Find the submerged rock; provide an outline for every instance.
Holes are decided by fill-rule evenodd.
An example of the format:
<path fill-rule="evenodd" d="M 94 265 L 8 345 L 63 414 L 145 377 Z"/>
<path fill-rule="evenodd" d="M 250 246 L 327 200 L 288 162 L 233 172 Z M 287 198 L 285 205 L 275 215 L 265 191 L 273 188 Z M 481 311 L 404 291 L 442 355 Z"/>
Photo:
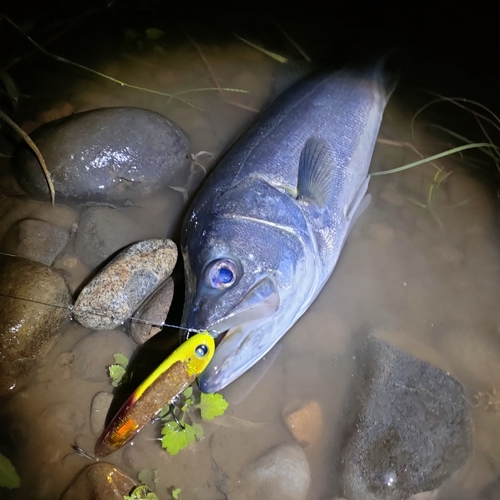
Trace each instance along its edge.
<path fill-rule="evenodd" d="M 79 222 L 78 231 L 76 235 L 75 248 L 76 253 L 85 265 L 90 269 L 94 269 L 100 265 L 114 253 L 132 243 L 143 239 L 145 234 L 142 228 L 123 213 L 116 209 L 110 207 L 100 206 L 95 207 L 88 207 L 82 213 Z"/>
<path fill-rule="evenodd" d="M 25 219 L 15 224 L 6 235 L 2 247 L 3 251 L 50 266 L 66 245 L 69 239 L 69 232 L 63 228 L 42 220 L 30 219 Z"/>
<path fill-rule="evenodd" d="M 133 107 L 115 107 L 84 112 L 45 124 L 34 131 L 32 137 L 43 155 L 51 174 L 56 192 L 56 200 L 71 202 L 98 202 L 121 204 L 167 188 L 173 179 L 188 166 L 189 141 L 178 126 L 159 113 Z M 47 184 L 37 159 L 29 148 L 22 144 L 17 151 L 15 175 L 22 188 L 32 195 L 48 197 Z"/>
<path fill-rule="evenodd" d="M 123 500 L 123 496 L 129 494 L 137 484 L 136 482 L 116 466 L 106 463 L 99 462 L 89 465 L 80 471 L 76 476 L 73 481 L 61 497 L 61 500 Z"/>
<path fill-rule="evenodd" d="M 297 442 L 304 447 L 318 442 L 324 431 L 322 408 L 318 402 L 314 400 L 308 401 L 293 401 L 286 405 L 282 412 L 282 417 L 286 426 Z"/>
<path fill-rule="evenodd" d="M 106 417 L 110 407 L 113 400 L 113 394 L 106 392 L 98 392 L 93 398 L 91 403 L 90 416 L 90 421 L 89 421 L 91 430 L 95 437 L 98 437 L 102 432 L 104 428 L 105 424 Z"/>
<path fill-rule="evenodd" d="M 0 255 L 0 311 L 2 311 L 2 325 L 0 329 L 0 397 L 18 384 L 18 379 L 24 375 L 41 360 L 70 318 L 71 297 L 65 280 L 54 270 L 41 264 L 21 258 Z"/>
<path fill-rule="evenodd" d="M 240 480 L 236 482 L 235 486 L 228 495 L 228 500 L 259 500 L 263 499 L 284 500 L 306 500 L 311 480 L 309 465 L 305 453 L 299 445 L 286 444 L 278 446 L 272 449 L 253 463 L 244 471 Z"/>
<path fill-rule="evenodd" d="M 472 448 L 471 437 L 471 424 L 466 401 L 461 385 L 447 373 L 396 349 L 373 337 L 368 337 L 357 351 L 355 357 L 358 374 L 353 383 L 355 403 L 350 410 L 355 416 L 355 421 L 351 422 L 350 437 L 342 453 L 344 493 L 349 500 L 403 500 L 414 494 L 435 489 L 464 464 Z"/>
<path fill-rule="evenodd" d="M 163 329 L 161 326 L 156 326 L 162 324 L 167 316 L 172 302 L 174 290 L 174 284 L 171 276 L 163 283 L 157 289 L 137 310 L 134 314 L 129 324 L 129 335 L 139 344 L 143 344 Z"/>
<path fill-rule="evenodd" d="M 145 240 L 130 246 L 123 251 L 108 264 L 81 292 L 74 306 L 73 313 L 76 320 L 85 327 L 97 330 L 111 329 L 124 323 L 147 297 L 151 294 L 160 283 L 170 276 L 177 260 L 177 247 L 170 239 Z"/>
<path fill-rule="evenodd" d="M 120 353 L 129 358 L 132 354 L 135 347 L 134 342 L 123 332 L 119 330 L 91 332 L 81 339 L 74 347 L 72 351 L 74 359 L 71 367 L 72 373 L 77 378 L 93 382 L 104 382 L 110 380 L 107 370 L 107 367 L 114 363 L 113 354 Z"/>

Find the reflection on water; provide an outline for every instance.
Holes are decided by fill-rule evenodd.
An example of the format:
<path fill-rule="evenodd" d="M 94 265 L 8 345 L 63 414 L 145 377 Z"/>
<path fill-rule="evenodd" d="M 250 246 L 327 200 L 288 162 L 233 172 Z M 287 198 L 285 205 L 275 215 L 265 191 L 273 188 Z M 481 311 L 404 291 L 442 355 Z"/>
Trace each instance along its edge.
<path fill-rule="evenodd" d="M 273 364 L 255 368 L 227 390 L 229 399 L 240 400 L 239 394 L 257 384 L 241 402 L 231 405 L 224 418 L 205 425 L 206 438 L 171 458 L 158 446 L 158 425 L 150 425 L 126 448 L 108 458 L 133 476 L 146 467 L 157 472 L 160 499 L 173 486 L 182 488 L 182 499 L 220 499 L 229 487 L 223 477 L 237 478 L 247 464 L 277 444 L 294 441 L 283 422 L 282 414 L 297 401 L 316 401 L 323 416 L 309 425 L 316 425 L 317 441 L 304 447 L 313 479 L 308 499 L 331 498 L 340 493 L 338 479 L 332 473 L 331 456 L 343 416 L 342 412 L 352 368 L 352 354 L 359 336 L 369 331 L 405 351 L 449 372 L 465 386 L 475 427 L 475 452 L 457 478 L 446 487 L 451 492 L 470 492 L 471 497 L 499 473 L 500 451 L 496 437 L 500 424 L 499 396 L 500 378 L 500 312 L 497 303 L 500 263 L 496 226 L 497 208 L 493 190 L 471 176 L 465 158 L 452 157 L 433 165 L 424 165 L 402 173 L 371 179 L 372 203 L 353 230 L 332 278 L 310 309 L 279 344 L 280 351 Z M 175 236 L 185 203 L 226 148 L 247 127 L 269 99 L 284 70 L 280 64 L 240 42 L 221 45 L 188 42 L 169 48 L 167 43 L 151 40 L 139 31 L 116 49 L 114 57 L 100 60 L 98 70 L 126 83 L 178 95 L 172 98 L 137 91 L 82 73 L 75 79 L 66 73 L 65 93 L 52 96 L 50 105 L 24 110 L 27 131 L 47 121 L 79 111 L 108 106 L 138 106 L 161 112 L 177 123 L 189 137 L 193 153 L 209 152 L 194 159 L 185 177 L 169 191 L 149 198 L 123 212 L 144 238 Z M 5 498 L 57 498 L 86 460 L 69 454 L 72 443 L 92 451 L 95 438 L 90 431 L 89 410 L 95 393 L 112 390 L 106 376 L 106 364 L 112 364 L 112 353 L 131 349 L 126 340 L 110 348 L 108 362 L 93 365 L 90 353 L 88 371 L 103 371 L 91 381 L 78 378 L 70 352 L 89 332 L 75 323 L 62 336 L 27 385 L 0 407 L 0 417 L 6 425 L 2 432 L 23 481 L 20 491 L 1 491 Z M 425 112 L 417 120 L 414 136 L 410 130 L 411 112 L 398 92 L 388 107 L 371 171 L 386 170 L 420 158 L 408 143 L 427 156 L 448 146 L 428 132 Z M 70 244 L 65 251 L 70 284 L 76 289 L 87 274 Z M 12 222 L 6 200 L 2 235 Z M 242 89 L 249 93 L 215 89 L 219 86 L 228 89 Z M 475 405 L 475 395 L 481 390 L 480 404 Z M 216 90 L 190 92 L 203 87 Z M 179 282 L 175 293 L 182 294 Z"/>

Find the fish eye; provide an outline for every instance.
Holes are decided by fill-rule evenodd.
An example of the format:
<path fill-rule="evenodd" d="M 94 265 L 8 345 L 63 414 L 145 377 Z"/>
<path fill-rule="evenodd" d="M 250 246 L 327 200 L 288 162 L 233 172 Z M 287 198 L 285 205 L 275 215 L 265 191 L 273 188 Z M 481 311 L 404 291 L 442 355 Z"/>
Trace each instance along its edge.
<path fill-rule="evenodd" d="M 204 277 L 206 282 L 210 287 L 218 289 L 225 289 L 231 287 L 236 281 L 238 273 L 238 269 L 234 261 L 227 259 L 219 259 L 209 263 L 205 269 Z"/>
<path fill-rule="evenodd" d="M 197 358 L 203 358 L 209 353 L 209 349 L 207 345 L 203 344 L 199 344 L 195 349 L 195 351 L 194 351 Z"/>

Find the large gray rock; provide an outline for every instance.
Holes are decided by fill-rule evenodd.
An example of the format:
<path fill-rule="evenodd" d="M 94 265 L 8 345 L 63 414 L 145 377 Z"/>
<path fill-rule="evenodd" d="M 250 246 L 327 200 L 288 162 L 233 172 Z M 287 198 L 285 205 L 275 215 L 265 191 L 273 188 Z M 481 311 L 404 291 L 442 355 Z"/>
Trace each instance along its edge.
<path fill-rule="evenodd" d="M 129 495 L 137 483 L 117 467 L 108 463 L 99 462 L 89 465 L 81 470 L 76 476 L 73 481 L 61 497 L 61 500 L 123 500 L 123 495 Z"/>
<path fill-rule="evenodd" d="M 97 330 L 111 329 L 124 323 L 147 297 L 155 290 L 157 286 L 169 277 L 175 266 L 177 259 L 177 246 L 170 240 L 166 238 L 141 241 L 128 247 L 117 256 L 88 284 L 84 287 L 77 299 L 73 311 L 74 318 L 85 327 Z"/>
<path fill-rule="evenodd" d="M 350 500 L 404 500 L 414 494 L 435 489 L 464 464 L 471 450 L 471 424 L 466 401 L 461 385 L 447 373 L 396 349 L 388 344 L 370 336 L 362 344 L 355 354 L 357 375 L 354 379 L 351 392 L 355 400 L 347 414 L 355 415 L 347 432 L 350 436 L 341 455 L 344 464 L 343 479 L 345 496 Z"/>
<path fill-rule="evenodd" d="M 185 134 L 171 121 L 159 113 L 138 108 L 119 107 L 100 109 L 81 113 L 45 124 L 34 131 L 32 137 L 43 155 L 52 178 L 56 192 L 56 200 L 71 202 L 99 202 L 122 204 L 166 188 L 176 176 L 188 166 L 189 144 Z M 48 194 L 47 184 L 37 159 L 25 145 L 21 144 L 17 152 L 15 175 L 20 185 L 30 194 L 46 198 Z"/>
<path fill-rule="evenodd" d="M 21 258 L 0 255 L 0 309 L 2 316 L 0 331 L 0 396 L 16 386 L 21 378 L 44 356 L 70 318 L 71 297 L 65 280 L 54 270 L 41 264 Z"/>

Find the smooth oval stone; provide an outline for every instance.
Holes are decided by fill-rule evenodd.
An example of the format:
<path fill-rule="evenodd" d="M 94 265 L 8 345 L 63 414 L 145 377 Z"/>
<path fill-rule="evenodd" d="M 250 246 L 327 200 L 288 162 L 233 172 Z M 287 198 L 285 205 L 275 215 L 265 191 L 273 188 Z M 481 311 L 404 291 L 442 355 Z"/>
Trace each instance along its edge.
<path fill-rule="evenodd" d="M 166 238 L 145 240 L 129 246 L 110 262 L 81 292 L 75 304 L 73 311 L 74 318 L 83 326 L 96 330 L 108 330 L 124 323 L 147 297 L 151 294 L 162 281 L 169 277 L 177 261 L 177 246 L 170 240 Z"/>
<path fill-rule="evenodd" d="M 123 496 L 130 494 L 131 490 L 136 486 L 136 482 L 117 467 L 108 463 L 99 462 L 89 465 L 81 470 L 76 476 L 73 481 L 61 497 L 61 500 L 123 500 Z"/>
<path fill-rule="evenodd" d="M 288 444 L 275 447 L 251 464 L 243 473 L 240 480 L 235 482 L 234 489 L 228 497 L 240 500 L 269 499 L 278 500 L 306 500 L 311 481 L 310 468 L 305 453 L 299 445 L 293 444 Z"/>
<path fill-rule="evenodd" d="M 0 310 L 2 314 L 2 322 L 0 330 L 0 397 L 18 384 L 18 379 L 23 376 L 41 360 L 71 317 L 70 312 L 71 298 L 67 284 L 62 276 L 52 269 L 42 264 L 22 258 L 0 255 Z"/>
<path fill-rule="evenodd" d="M 167 316 L 172 302 L 174 290 L 174 284 L 171 276 L 163 283 L 157 289 L 137 310 L 133 315 L 129 325 L 129 334 L 138 344 L 142 344 L 162 330 L 162 326 L 157 326 L 162 324 Z"/>
<path fill-rule="evenodd" d="M 70 202 L 99 202 L 122 204 L 165 189 L 178 174 L 187 168 L 190 149 L 188 139 L 179 127 L 161 114 L 147 110 L 129 107 L 118 107 L 88 111 L 42 125 L 32 133 L 32 138 L 40 150 L 50 171 L 56 192 L 56 200 Z M 17 149 L 15 175 L 22 188 L 32 195 L 48 198 L 48 187 L 38 161 L 29 148 L 23 144 Z"/>

